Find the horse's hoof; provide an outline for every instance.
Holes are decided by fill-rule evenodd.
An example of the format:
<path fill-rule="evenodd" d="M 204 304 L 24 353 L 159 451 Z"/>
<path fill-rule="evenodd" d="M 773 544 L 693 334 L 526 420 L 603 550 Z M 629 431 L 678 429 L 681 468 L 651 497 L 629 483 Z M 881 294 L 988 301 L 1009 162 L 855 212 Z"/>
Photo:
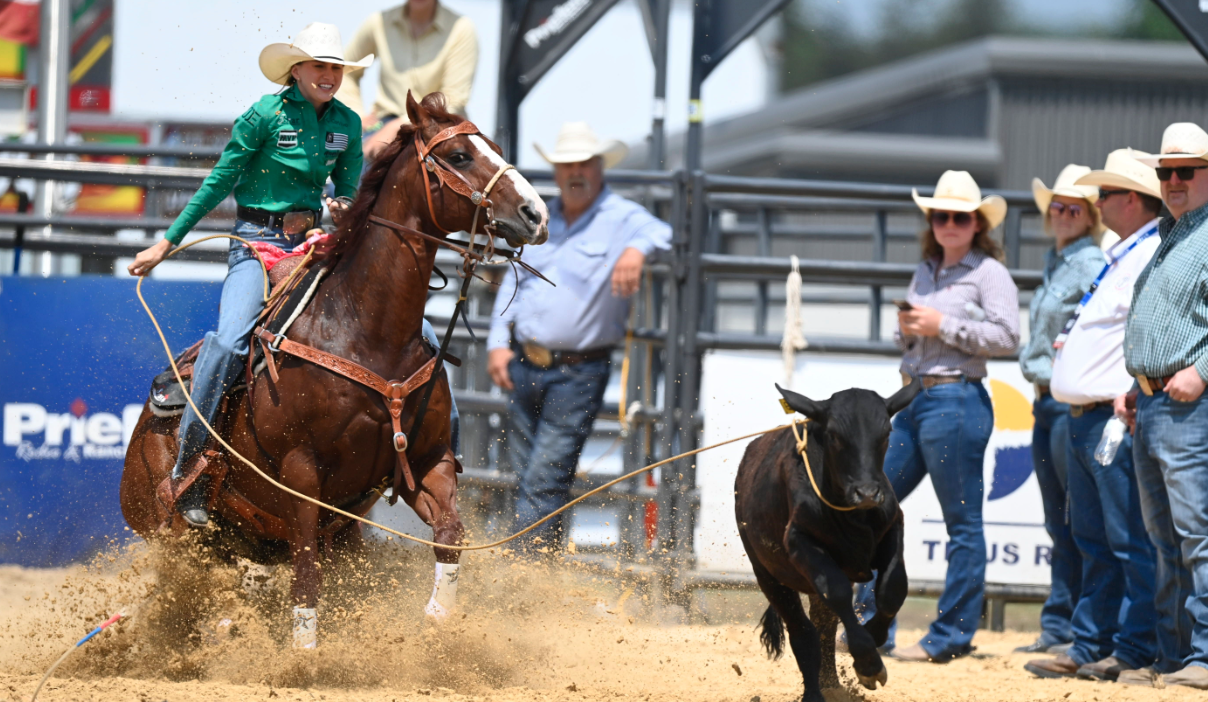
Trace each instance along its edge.
<path fill-rule="evenodd" d="M 450 617 L 451 611 L 446 608 L 434 599 L 430 599 L 424 610 L 424 613 L 428 621 L 437 624 L 442 623 Z"/>
<path fill-rule="evenodd" d="M 857 673 L 857 677 L 860 683 L 866 688 L 870 690 L 876 690 L 878 682 L 882 686 L 886 686 L 888 677 L 887 670 L 882 666 L 881 670 L 874 676 L 865 676 Z"/>

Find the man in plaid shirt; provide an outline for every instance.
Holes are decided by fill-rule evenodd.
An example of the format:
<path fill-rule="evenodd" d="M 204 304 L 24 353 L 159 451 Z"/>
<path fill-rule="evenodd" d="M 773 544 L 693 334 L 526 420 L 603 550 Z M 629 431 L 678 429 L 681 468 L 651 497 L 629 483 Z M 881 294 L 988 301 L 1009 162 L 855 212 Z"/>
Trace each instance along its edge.
<path fill-rule="evenodd" d="M 1156 168 L 1165 204 L 1173 216 L 1160 222 L 1161 245 L 1137 279 L 1125 333 L 1124 350 L 1126 368 L 1137 380 L 1136 388 L 1116 401 L 1116 412 L 1135 421 L 1134 458 L 1144 522 L 1157 552 L 1156 596 L 1158 659 L 1153 668 L 1120 672 L 1120 683 L 1154 685 L 1161 678 L 1165 683 L 1208 689 L 1208 426 L 1208 399 L 1204 395 L 1208 379 L 1208 196 L 1208 134 L 1192 123 L 1175 123 L 1165 130 L 1160 154 L 1137 159 Z"/>

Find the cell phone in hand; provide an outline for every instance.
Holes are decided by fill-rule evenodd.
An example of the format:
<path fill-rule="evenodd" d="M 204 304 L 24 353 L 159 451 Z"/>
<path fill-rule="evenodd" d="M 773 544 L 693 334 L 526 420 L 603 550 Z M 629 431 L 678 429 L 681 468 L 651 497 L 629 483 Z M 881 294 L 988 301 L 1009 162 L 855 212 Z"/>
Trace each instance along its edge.
<path fill-rule="evenodd" d="M 901 299 L 896 299 L 891 301 L 899 310 L 904 312 L 913 310 L 913 306 L 908 301 Z"/>

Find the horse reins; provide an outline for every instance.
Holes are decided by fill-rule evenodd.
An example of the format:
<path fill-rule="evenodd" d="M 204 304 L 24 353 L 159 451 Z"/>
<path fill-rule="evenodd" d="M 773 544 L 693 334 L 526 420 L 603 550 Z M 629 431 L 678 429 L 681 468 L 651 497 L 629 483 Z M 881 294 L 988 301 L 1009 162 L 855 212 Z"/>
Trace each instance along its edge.
<path fill-rule="evenodd" d="M 439 223 L 433 200 L 432 176 L 436 178 L 438 191 L 445 186 L 475 206 L 467 246 L 462 246 L 375 215 L 368 216 L 370 222 L 394 231 L 418 259 L 418 255 L 403 236 L 412 235 L 455 251 L 463 257 L 462 272 L 463 281 L 453 313 L 434 360 L 436 369 L 442 368 L 460 315 L 470 329 L 465 310 L 469 288 L 477 263 L 491 263 L 496 251 L 494 247 L 494 227 L 495 223 L 490 194 L 503 175 L 515 167 L 507 162 L 498 168 L 482 190 L 478 190 L 459 172 L 432 151 L 441 143 L 460 135 L 479 135 L 493 146 L 472 122 L 465 121 L 440 131 L 425 143 L 421 141 L 419 129 L 414 133 L 414 145 L 422 176 L 430 219 L 439 230 L 447 234 L 452 232 Z M 438 379 L 438 373 L 434 373 L 426 383 L 409 432 L 414 437 L 420 430 Z M 516 251 L 503 254 L 504 259 L 536 275 L 543 280 L 552 283 L 537 271 L 520 260 L 523 247 Z M 485 209 L 486 215 L 483 230 L 485 241 L 481 250 L 475 249 L 479 219 Z M 400 437 L 396 430 L 393 443 L 396 448 L 407 445 L 406 436 Z"/>

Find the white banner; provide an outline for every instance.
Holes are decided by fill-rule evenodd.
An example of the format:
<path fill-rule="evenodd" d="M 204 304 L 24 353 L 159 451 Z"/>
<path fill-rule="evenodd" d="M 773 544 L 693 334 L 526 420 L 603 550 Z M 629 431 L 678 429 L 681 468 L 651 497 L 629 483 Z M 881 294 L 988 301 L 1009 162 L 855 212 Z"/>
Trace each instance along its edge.
<path fill-rule="evenodd" d="M 1031 443 L 1033 387 L 1023 379 L 1016 362 L 990 362 L 986 384 L 994 406 L 995 428 L 985 455 L 985 501 L 983 514 L 987 546 L 987 583 L 1048 585 L 1051 543 L 1043 526 L 1043 510 L 1038 486 L 1032 471 Z M 705 418 L 704 445 L 786 422 L 773 383 L 784 383 L 781 354 L 770 352 L 715 351 L 704 358 L 701 408 Z M 696 553 L 700 570 L 729 572 L 751 571 L 735 527 L 733 489 L 735 472 L 747 445 L 742 442 L 704 453 L 699 456 L 697 479 L 701 494 L 701 509 L 696 538 Z M 850 387 L 867 387 L 887 397 L 901 387 L 898 359 L 798 353 L 792 389 L 818 401 Z M 902 504 L 905 517 L 905 559 L 910 580 L 943 580 L 946 569 L 945 551 L 948 540 L 939 504 L 927 477 Z"/>

